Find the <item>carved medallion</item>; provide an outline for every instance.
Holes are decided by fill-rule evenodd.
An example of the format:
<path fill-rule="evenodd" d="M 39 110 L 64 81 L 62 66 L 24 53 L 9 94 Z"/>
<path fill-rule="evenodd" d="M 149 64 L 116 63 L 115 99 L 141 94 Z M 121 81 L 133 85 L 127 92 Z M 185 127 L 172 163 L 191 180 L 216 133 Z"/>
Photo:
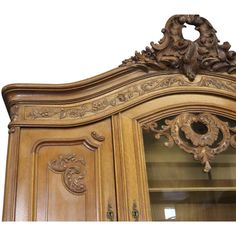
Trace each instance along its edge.
<path fill-rule="evenodd" d="M 204 164 L 204 171 L 208 173 L 211 169 L 210 163 L 217 153 L 218 154 L 226 150 L 230 145 L 234 148 L 236 148 L 236 127 L 230 127 L 228 123 L 219 119 L 218 117 L 207 112 L 201 113 L 197 115 L 185 112 L 179 115 L 171 120 L 165 119 L 165 125 L 162 126 L 161 129 L 157 129 L 157 123 L 151 123 L 143 125 L 144 130 L 149 130 L 155 133 L 155 138 L 159 140 L 161 136 L 165 136 L 168 141 L 164 143 L 166 147 L 171 147 L 175 144 L 188 153 L 193 154 L 195 160 L 197 160 Z"/>
<path fill-rule="evenodd" d="M 85 177 L 86 173 L 85 168 L 86 163 L 83 157 L 79 156 L 75 154 L 63 154 L 58 156 L 58 158 L 54 160 L 49 163 L 49 168 L 56 173 L 58 173 L 62 174 L 62 179 L 65 186 L 67 190 L 75 194 L 80 194 L 86 191 L 86 187 L 83 181 Z"/>
<path fill-rule="evenodd" d="M 141 65 L 147 72 L 150 68 L 158 70 L 165 70 L 169 71 L 174 70 L 184 74 L 191 81 L 193 81 L 195 77 L 201 70 L 219 72 L 236 73 L 236 53 L 229 50 L 231 46 L 228 42 L 224 42 L 222 45 L 218 44 L 219 41 L 216 35 L 216 31 L 206 19 L 197 15 L 175 15 L 168 20 L 165 27 L 162 31 L 164 37 L 160 40 L 158 44 L 151 42 L 151 48 L 147 47 L 141 53 L 137 52 L 129 59 L 124 60 L 121 66 L 134 66 Z M 185 27 L 185 23 L 190 25 L 194 25 L 196 30 L 199 31 L 200 35 L 198 39 L 194 41 L 184 39 L 182 32 L 182 28 Z"/>

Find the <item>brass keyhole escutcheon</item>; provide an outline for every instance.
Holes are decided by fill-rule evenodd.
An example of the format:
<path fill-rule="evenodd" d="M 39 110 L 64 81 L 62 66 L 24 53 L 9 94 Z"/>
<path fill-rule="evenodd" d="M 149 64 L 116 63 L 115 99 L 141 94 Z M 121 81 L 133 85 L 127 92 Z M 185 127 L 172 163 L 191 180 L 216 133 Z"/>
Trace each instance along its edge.
<path fill-rule="evenodd" d="M 114 221 L 114 212 L 112 207 L 111 204 L 108 204 L 107 217 L 108 220 L 113 221 Z"/>
<path fill-rule="evenodd" d="M 136 202 L 133 203 L 132 212 L 132 216 L 135 221 L 138 221 L 139 219 L 139 215 L 140 215 L 138 210 Z"/>

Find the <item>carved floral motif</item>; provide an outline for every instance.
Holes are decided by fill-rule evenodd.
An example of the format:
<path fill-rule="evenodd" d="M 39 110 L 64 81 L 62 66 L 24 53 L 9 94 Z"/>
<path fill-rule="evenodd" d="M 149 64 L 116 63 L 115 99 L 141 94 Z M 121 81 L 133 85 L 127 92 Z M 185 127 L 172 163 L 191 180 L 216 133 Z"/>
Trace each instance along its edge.
<path fill-rule="evenodd" d="M 197 160 L 204 164 L 204 171 L 208 173 L 211 169 L 210 163 L 217 153 L 218 154 L 226 150 L 230 145 L 234 148 L 236 148 L 236 131 L 236 127 L 230 127 L 228 123 L 221 120 L 215 116 L 207 112 L 201 113 L 197 115 L 185 112 L 171 120 L 165 119 L 165 125 L 162 126 L 161 129 L 157 129 L 157 123 L 152 123 L 146 124 L 142 127 L 146 130 L 149 130 L 155 133 L 155 138 L 159 140 L 161 136 L 165 136 L 167 139 L 167 143 L 166 141 L 164 146 L 171 147 L 175 144 L 188 153 L 193 154 L 195 160 Z M 194 126 L 196 124 L 202 127 L 200 131 L 195 129 Z"/>
<path fill-rule="evenodd" d="M 49 163 L 49 168 L 54 172 L 62 174 L 62 178 L 63 182 L 64 183 L 67 190 L 75 194 L 80 194 L 86 191 L 86 187 L 84 183 L 83 182 L 83 178 L 84 180 L 86 174 L 85 167 L 86 163 L 83 157 L 79 156 L 75 154 L 63 154 L 58 156 L 58 158 L 54 160 Z"/>
<path fill-rule="evenodd" d="M 234 73 L 236 72 L 236 53 L 229 50 L 231 46 L 228 42 L 224 42 L 222 45 L 218 44 L 219 41 L 216 35 L 216 31 L 206 19 L 197 15 L 175 15 L 168 20 L 164 29 L 161 30 L 164 36 L 159 42 L 159 44 L 151 42 L 151 48 L 148 47 L 140 53 L 135 51 L 135 55 L 130 58 L 123 61 L 121 66 L 132 66 L 141 65 L 147 71 L 151 68 L 158 70 L 177 70 L 187 76 L 190 81 L 193 81 L 197 73 L 202 70 L 208 71 Z M 196 26 L 194 27 L 200 34 L 199 38 L 194 41 L 184 39 L 182 32 L 182 28 L 185 27 L 185 23 Z"/>
<path fill-rule="evenodd" d="M 37 107 L 26 107 L 25 118 L 29 120 L 42 119 L 46 119 L 50 118 L 62 120 L 63 119 L 81 119 L 81 118 L 99 113 L 115 107 L 118 107 L 133 100 L 155 91 L 164 89 L 169 88 L 175 88 L 184 87 L 189 88 L 193 87 L 212 88 L 229 92 L 236 92 L 236 85 L 234 82 L 212 77 L 205 76 L 201 76 L 199 81 L 194 82 L 190 82 L 182 76 L 165 76 L 161 78 L 154 78 L 144 81 L 138 83 L 130 86 L 117 92 L 104 97 L 94 101 L 85 103 L 74 107 L 63 108 L 56 106 L 48 106 L 36 108 Z"/>

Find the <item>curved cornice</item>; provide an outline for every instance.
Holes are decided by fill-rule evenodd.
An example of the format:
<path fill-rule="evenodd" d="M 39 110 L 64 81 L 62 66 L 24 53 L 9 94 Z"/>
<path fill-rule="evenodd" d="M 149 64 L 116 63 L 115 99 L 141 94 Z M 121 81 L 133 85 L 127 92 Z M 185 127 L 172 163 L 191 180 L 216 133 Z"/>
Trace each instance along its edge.
<path fill-rule="evenodd" d="M 178 74 L 172 74 L 160 75 L 152 73 L 148 76 L 138 76 L 129 81 L 130 77 L 125 77 L 121 80 L 119 80 L 118 87 L 107 93 L 103 93 L 96 91 L 96 87 L 91 87 L 91 89 L 94 93 L 92 98 L 87 100 L 70 103 L 61 100 L 53 103 L 53 101 L 40 101 L 34 98 L 31 102 L 22 102 L 11 106 L 10 112 L 12 121 L 10 125 L 21 125 L 26 126 L 30 125 L 43 126 L 48 125 L 57 127 L 58 126 L 72 126 L 89 123 L 106 118 L 107 117 L 137 105 L 155 98 L 177 94 L 201 94 L 219 96 L 231 99 L 232 100 L 236 100 L 236 80 L 224 75 L 219 76 L 213 75 L 198 75 L 193 82 L 189 81 L 184 75 Z M 112 83 L 109 88 L 113 89 Z"/>
<path fill-rule="evenodd" d="M 95 98 L 101 95 L 104 95 L 121 88 L 124 88 L 130 84 L 134 82 L 140 81 L 150 77 L 166 75 L 173 75 L 178 74 L 177 71 L 167 72 L 169 71 L 160 71 L 150 70 L 147 72 L 144 71 L 142 67 L 137 66 L 130 68 L 121 68 L 119 67 L 112 70 L 104 73 L 100 75 L 76 82 L 72 83 L 62 84 L 10 84 L 2 88 L 2 95 L 9 112 L 11 106 L 21 103 L 38 104 L 71 104 L 85 101 L 89 99 Z M 236 79 L 234 76 L 223 73 L 215 73 L 209 72 L 204 75 L 214 76 L 219 78 L 223 78 L 236 83 Z"/>
<path fill-rule="evenodd" d="M 133 106 L 142 102 L 161 96 L 182 93 L 196 93 L 213 94 L 235 99 L 236 89 L 236 77 L 228 74 L 235 72 L 235 52 L 229 51 L 229 47 L 225 48 L 227 43 L 218 46 L 218 40 L 215 34 L 215 30 L 207 20 L 197 15 L 177 15 L 170 18 L 167 22 L 164 32 L 164 37 L 159 44 L 151 43 L 153 49 L 148 49 L 123 62 L 122 66 L 88 79 L 73 83 L 63 84 L 13 84 L 5 86 L 2 90 L 2 94 L 13 124 L 14 123 L 19 124 L 30 122 L 32 123 L 47 122 L 48 119 L 63 122 L 67 120 L 79 123 L 91 120 L 100 119 Z M 189 40 L 185 40 L 182 35 L 182 29 L 184 23 L 193 24 L 200 33 L 200 37 L 193 42 Z M 209 63 L 207 67 L 203 67 L 206 61 Z M 204 37 L 208 37 L 204 42 Z"/>
<path fill-rule="evenodd" d="M 8 110 L 11 105 L 21 102 L 49 102 L 59 103 L 63 101 L 71 103 L 79 99 L 85 100 L 93 96 L 93 91 L 91 91 L 91 88 L 95 88 L 99 89 L 102 83 L 102 90 L 106 91 L 107 85 L 117 78 L 122 77 L 126 75 L 131 73 L 137 69 L 133 68 L 117 68 L 93 77 L 72 83 L 62 84 L 10 84 L 2 88 L 2 95 Z"/>

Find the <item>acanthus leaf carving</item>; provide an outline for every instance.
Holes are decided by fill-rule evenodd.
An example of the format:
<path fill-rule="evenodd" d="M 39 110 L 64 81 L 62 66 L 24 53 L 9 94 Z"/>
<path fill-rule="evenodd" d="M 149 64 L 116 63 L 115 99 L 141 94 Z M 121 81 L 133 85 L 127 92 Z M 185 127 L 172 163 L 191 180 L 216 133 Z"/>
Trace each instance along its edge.
<path fill-rule="evenodd" d="M 135 55 L 130 58 L 123 61 L 121 66 L 135 66 L 140 65 L 147 71 L 151 68 L 158 70 L 176 70 L 184 74 L 191 82 L 201 70 L 219 72 L 236 73 L 236 52 L 229 50 L 231 46 L 228 42 L 224 42 L 221 46 L 216 35 L 216 31 L 209 22 L 209 21 L 198 15 L 175 15 L 168 20 L 164 29 L 161 30 L 164 36 L 158 43 L 151 42 L 151 48 L 148 47 L 140 53 L 135 51 Z M 182 28 L 185 27 L 185 23 L 196 26 L 194 27 L 200 34 L 199 38 L 194 41 L 189 40 L 184 38 L 182 32 Z"/>
<path fill-rule="evenodd" d="M 86 186 L 83 181 L 85 177 L 86 173 L 85 167 L 86 163 L 86 162 L 83 157 L 79 156 L 75 154 L 62 154 L 56 159 L 52 160 L 49 164 L 49 168 L 56 173 L 58 173 L 62 174 L 62 179 L 65 186 L 67 190 L 75 194 L 80 194 L 85 192 L 86 190 Z"/>
<path fill-rule="evenodd" d="M 11 120 L 12 122 L 17 121 L 17 120 L 19 116 L 19 106 L 15 104 L 16 105 L 14 105 L 10 108 L 10 112 Z"/>
<path fill-rule="evenodd" d="M 9 135 L 11 133 L 14 133 L 16 129 L 16 124 L 15 126 L 14 122 L 17 122 L 19 118 L 19 105 L 15 104 L 11 106 L 10 109 L 10 115 L 11 121 L 8 126 L 9 130 L 8 131 Z"/>
<path fill-rule="evenodd" d="M 152 123 L 144 124 L 143 127 L 144 130 L 149 130 L 154 133 L 156 139 L 160 139 L 161 136 L 165 136 L 167 140 L 164 145 L 168 147 L 173 147 L 174 143 L 186 152 L 192 154 L 193 154 L 195 160 L 200 161 L 204 166 L 204 171 L 208 173 L 211 169 L 210 163 L 215 156 L 215 155 L 220 153 L 226 150 L 230 145 L 234 148 L 236 148 L 236 127 L 230 127 L 228 123 L 219 119 L 218 117 L 207 112 L 204 112 L 196 115 L 196 114 L 185 112 L 170 120 L 166 119 L 164 124 L 159 130 L 156 122 Z M 202 130 L 199 134 L 192 126 L 197 123 L 197 124 L 202 126 Z"/>

